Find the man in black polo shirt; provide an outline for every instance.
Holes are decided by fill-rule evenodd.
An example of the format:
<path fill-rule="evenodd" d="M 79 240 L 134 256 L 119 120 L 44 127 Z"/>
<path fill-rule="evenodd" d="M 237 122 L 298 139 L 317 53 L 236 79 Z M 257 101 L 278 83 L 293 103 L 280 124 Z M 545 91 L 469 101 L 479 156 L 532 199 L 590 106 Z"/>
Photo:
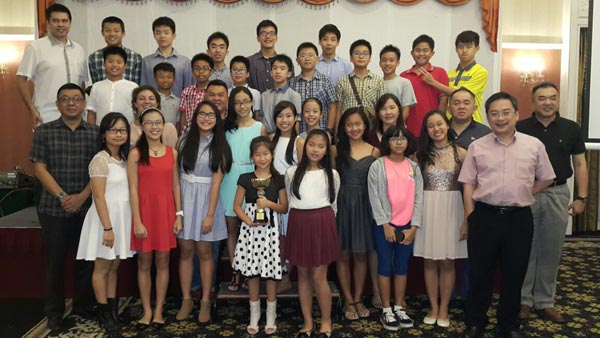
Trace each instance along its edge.
<path fill-rule="evenodd" d="M 476 122 L 473 118 L 473 114 L 478 110 L 475 101 L 475 94 L 465 87 L 460 87 L 451 93 L 449 100 L 449 109 L 451 116 L 451 125 L 450 134 L 455 143 L 463 148 L 468 149 L 469 145 L 475 140 L 490 133 L 491 129 L 482 123 Z"/>
<path fill-rule="evenodd" d="M 35 130 L 30 159 L 34 164 L 35 175 L 43 187 L 37 210 L 42 230 L 46 256 L 46 298 L 45 311 L 48 318 L 48 328 L 55 333 L 61 329 L 65 309 L 64 302 L 64 262 L 68 251 L 77 247 L 84 218 L 91 202 L 88 169 L 88 165 L 96 151 L 96 141 L 99 131 L 97 126 L 88 123 L 82 119 L 82 113 L 86 106 L 85 94 L 82 88 L 75 84 L 69 82 L 58 89 L 56 105 L 61 114 L 58 119 L 42 125 Z M 80 260 L 77 264 L 76 287 L 72 314 L 88 314 L 93 302 L 93 294 L 91 285 L 92 263 Z"/>
<path fill-rule="evenodd" d="M 534 234 L 527 273 L 522 287 L 520 319 L 528 318 L 532 307 L 542 311 L 544 319 L 562 323 L 565 319 L 554 307 L 557 273 L 559 266 L 569 215 L 581 214 L 584 210 L 588 192 L 588 174 L 585 155 L 585 146 L 580 127 L 573 121 L 560 117 L 558 110 L 559 96 L 556 86 L 552 83 L 544 82 L 535 86 L 532 90 L 532 96 L 534 112 L 530 118 L 520 121 L 517 125 L 518 131 L 536 137 L 544 144 L 556 176 L 552 186 L 537 194 L 532 209 L 534 220 Z M 574 173 L 578 196 L 570 203 L 570 192 L 566 182 Z M 573 164 L 574 171 L 570 164 L 571 159 Z"/>

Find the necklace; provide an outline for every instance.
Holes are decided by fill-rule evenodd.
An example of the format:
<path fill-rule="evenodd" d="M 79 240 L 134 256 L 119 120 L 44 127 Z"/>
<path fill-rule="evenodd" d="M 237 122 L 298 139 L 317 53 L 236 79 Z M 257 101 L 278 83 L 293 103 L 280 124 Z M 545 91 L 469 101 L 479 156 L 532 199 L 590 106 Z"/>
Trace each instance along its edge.
<path fill-rule="evenodd" d="M 451 146 L 451 144 L 449 143 L 443 146 L 438 146 L 434 145 L 434 148 L 437 150 L 443 150 Z"/>
<path fill-rule="evenodd" d="M 158 152 L 162 149 L 163 145 L 162 144 L 156 149 L 154 149 L 150 148 L 150 149 L 154 154 L 154 156 L 158 156 Z"/>

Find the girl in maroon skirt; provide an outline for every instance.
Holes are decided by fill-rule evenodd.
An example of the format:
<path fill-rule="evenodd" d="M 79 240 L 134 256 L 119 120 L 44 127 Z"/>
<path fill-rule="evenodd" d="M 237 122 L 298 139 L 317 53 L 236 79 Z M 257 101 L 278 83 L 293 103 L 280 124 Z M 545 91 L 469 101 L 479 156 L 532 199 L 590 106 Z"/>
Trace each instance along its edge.
<path fill-rule="evenodd" d="M 318 337 L 330 337 L 332 332 L 331 311 L 331 292 L 327 280 L 327 268 L 330 263 L 336 260 L 339 252 L 336 219 L 336 199 L 340 184 L 340 179 L 336 170 L 332 169 L 331 161 L 329 136 L 325 131 L 317 129 L 309 133 L 304 144 L 303 155 L 299 164 L 289 167 L 285 175 L 285 184 L 289 195 L 288 199 L 290 208 L 287 233 L 285 245 L 286 249 L 285 256 L 291 265 L 298 267 L 298 285 L 300 302 L 304 320 L 304 324 L 296 337 L 310 337 L 314 327 L 314 323 L 312 315 L 312 294 L 316 294 L 322 316 L 321 324 Z"/>

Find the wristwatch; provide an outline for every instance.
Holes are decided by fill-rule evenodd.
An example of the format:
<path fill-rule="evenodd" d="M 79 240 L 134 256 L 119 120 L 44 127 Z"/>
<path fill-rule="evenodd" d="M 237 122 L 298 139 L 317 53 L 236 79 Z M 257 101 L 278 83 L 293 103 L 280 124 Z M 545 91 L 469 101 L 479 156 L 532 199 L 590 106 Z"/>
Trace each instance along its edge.
<path fill-rule="evenodd" d="M 183 211 L 184 210 L 180 210 L 176 212 L 175 215 L 178 216 L 182 216 L 182 217 L 184 216 Z"/>
<path fill-rule="evenodd" d="M 67 196 L 67 193 L 63 191 L 62 191 L 58 193 L 56 197 L 57 197 L 59 201 L 63 199 L 63 198 Z"/>
<path fill-rule="evenodd" d="M 578 196 L 574 199 L 577 200 L 583 201 L 583 203 L 586 203 L 588 198 L 589 197 L 586 197 Z"/>

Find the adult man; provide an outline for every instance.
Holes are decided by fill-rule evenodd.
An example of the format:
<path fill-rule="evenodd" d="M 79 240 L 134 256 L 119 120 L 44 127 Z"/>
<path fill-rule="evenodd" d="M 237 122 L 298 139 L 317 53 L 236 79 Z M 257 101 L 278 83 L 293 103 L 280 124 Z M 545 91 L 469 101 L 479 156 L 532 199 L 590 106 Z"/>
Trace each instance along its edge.
<path fill-rule="evenodd" d="M 26 48 L 17 72 L 17 85 L 19 93 L 22 99 L 31 115 L 33 128 L 40 124 L 57 119 L 60 115 L 55 102 L 54 94 L 61 85 L 72 82 L 82 86 L 87 79 L 86 58 L 85 52 L 80 45 L 68 38 L 71 25 L 71 12 L 66 6 L 59 4 L 53 4 L 47 8 L 45 14 L 48 25 L 48 36 L 34 41 Z M 33 93 L 30 92 L 28 84 L 29 80 L 34 83 Z"/>
<path fill-rule="evenodd" d="M 216 79 L 218 80 L 212 80 L 208 83 L 206 91 L 206 95 L 205 99 L 210 102 L 214 104 L 218 108 L 221 113 L 221 116 L 223 120 L 226 118 L 228 109 L 228 89 L 227 85 L 224 81 Z"/>
<path fill-rule="evenodd" d="M 506 92 L 500 92 L 491 96 L 485 103 L 487 117 L 493 132 L 477 140 L 470 145 L 458 180 L 463 183 L 464 201 L 468 224 L 468 245 L 470 269 L 470 285 L 465 314 L 466 330 L 463 337 L 480 337 L 488 321 L 487 311 L 491 302 L 493 278 L 495 266 L 499 262 L 502 279 L 500 299 L 497 314 L 500 337 L 520 338 L 518 318 L 520 300 L 520 290 L 526 272 L 533 233 L 533 221 L 530 206 L 534 201 L 534 195 L 550 185 L 555 177 L 552 167 L 543 145 L 538 139 L 516 131 L 515 126 L 519 116 L 516 99 Z"/>
<path fill-rule="evenodd" d="M 86 105 L 85 94 L 82 88 L 75 84 L 69 83 L 60 87 L 57 94 L 56 105 L 60 113 L 60 118 L 46 123 L 36 129 L 29 159 L 34 163 L 34 171 L 43 188 L 37 210 L 46 251 L 46 298 L 45 311 L 48 318 L 48 326 L 53 332 L 61 328 L 64 311 L 64 260 L 70 248 L 77 247 L 84 218 L 91 202 L 88 169 L 88 165 L 96 151 L 96 139 L 98 135 L 98 127 L 88 123 L 81 118 Z M 91 283 L 93 263 L 84 261 L 78 261 L 74 302 L 72 313 L 83 314 L 89 311 L 93 301 Z"/>
<path fill-rule="evenodd" d="M 451 114 L 451 125 L 450 134 L 456 143 L 458 145 L 468 150 L 469 145 L 475 140 L 491 132 L 490 128 L 474 120 L 473 115 L 478 108 L 475 102 L 476 99 L 475 94 L 465 87 L 461 87 L 450 94 L 449 101 L 449 110 Z"/>
<path fill-rule="evenodd" d="M 518 123 L 516 128 L 521 132 L 536 137 L 544 144 L 556 175 L 552 186 L 539 193 L 532 207 L 534 230 L 533 240 L 527 273 L 521 291 L 521 310 L 518 316 L 523 319 L 528 318 L 532 307 L 542 311 L 544 319 L 556 322 L 563 322 L 564 318 L 554 307 L 554 299 L 556 288 L 556 281 L 569 214 L 579 214 L 583 212 L 588 194 L 588 174 L 585 155 L 585 146 L 580 127 L 574 122 L 561 117 L 558 111 L 559 95 L 555 84 L 543 82 L 532 88 L 532 98 L 534 111 L 531 117 Z M 575 183 L 577 187 L 577 197 L 570 203 L 570 191 L 565 181 L 575 173 Z M 569 163 L 572 159 L 574 170 Z"/>

